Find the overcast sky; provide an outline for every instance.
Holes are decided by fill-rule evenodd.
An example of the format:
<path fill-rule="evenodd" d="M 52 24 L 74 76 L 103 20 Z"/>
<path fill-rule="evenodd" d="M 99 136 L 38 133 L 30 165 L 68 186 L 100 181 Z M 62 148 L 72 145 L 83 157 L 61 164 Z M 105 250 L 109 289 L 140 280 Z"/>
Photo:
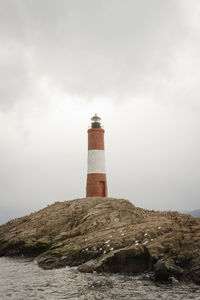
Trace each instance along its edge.
<path fill-rule="evenodd" d="M 56 201 L 62 201 L 85 197 L 87 165 L 87 131 L 90 119 L 95 112 L 101 116 L 105 131 L 106 164 L 109 196 L 128 199 L 136 206 L 152 209 L 167 210 L 191 210 L 200 208 L 200 45 L 200 0 L 194 0 L 21 0 L 0 0 L 0 223 L 30 213 Z"/>

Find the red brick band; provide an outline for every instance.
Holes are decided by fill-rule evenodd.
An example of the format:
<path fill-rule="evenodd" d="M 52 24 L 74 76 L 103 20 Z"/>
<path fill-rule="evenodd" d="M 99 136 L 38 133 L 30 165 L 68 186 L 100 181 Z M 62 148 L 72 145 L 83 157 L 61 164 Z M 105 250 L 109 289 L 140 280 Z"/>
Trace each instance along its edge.
<path fill-rule="evenodd" d="M 107 187 L 106 174 L 98 174 L 94 173 L 92 174 L 88 174 L 87 177 L 86 197 L 107 197 Z"/>
<path fill-rule="evenodd" d="M 92 128 L 88 130 L 88 150 L 104 150 L 104 129 L 100 128 Z"/>

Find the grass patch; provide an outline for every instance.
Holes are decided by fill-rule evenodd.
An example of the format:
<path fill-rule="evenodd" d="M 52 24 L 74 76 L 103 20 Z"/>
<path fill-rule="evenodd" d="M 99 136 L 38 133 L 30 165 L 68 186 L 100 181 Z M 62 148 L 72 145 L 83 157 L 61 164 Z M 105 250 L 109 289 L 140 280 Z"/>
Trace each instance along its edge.
<path fill-rule="evenodd" d="M 49 249 L 42 253 L 42 256 L 53 255 L 58 256 L 56 257 L 60 257 L 63 255 L 58 251 L 53 249 Z"/>
<path fill-rule="evenodd" d="M 70 256 L 74 257 L 80 255 L 81 250 L 77 249 L 74 249 L 69 248 L 62 250 L 60 253 L 64 256 Z"/>

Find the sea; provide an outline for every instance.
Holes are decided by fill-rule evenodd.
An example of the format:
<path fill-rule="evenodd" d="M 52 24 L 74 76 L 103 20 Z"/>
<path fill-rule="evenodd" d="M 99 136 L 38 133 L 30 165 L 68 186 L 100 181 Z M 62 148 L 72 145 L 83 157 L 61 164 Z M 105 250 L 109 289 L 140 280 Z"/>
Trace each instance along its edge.
<path fill-rule="evenodd" d="M 64 299 L 83 300 L 104 299 L 112 299 L 116 300 L 121 299 L 127 300 L 140 299 L 150 300 L 161 299 L 168 300 L 183 299 L 187 300 L 192 299 L 200 299 L 200 286 L 190 283 L 185 284 L 174 280 L 169 284 L 159 284 L 151 281 L 148 274 L 144 275 L 133 276 L 122 274 L 114 274 L 80 273 L 77 268 L 72 268 L 68 267 L 59 269 L 48 270 L 44 270 L 38 267 L 36 261 L 25 258 L 10 258 L 2 257 L 0 260 L 0 300 L 9 299 L 20 300 L 45 299 L 49 300 Z"/>

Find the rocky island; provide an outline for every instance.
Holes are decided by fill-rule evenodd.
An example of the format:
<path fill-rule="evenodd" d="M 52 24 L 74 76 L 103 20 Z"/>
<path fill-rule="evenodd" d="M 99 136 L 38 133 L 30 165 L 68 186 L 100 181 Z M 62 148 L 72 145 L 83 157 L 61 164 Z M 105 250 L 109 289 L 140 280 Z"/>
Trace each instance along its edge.
<path fill-rule="evenodd" d="M 25 256 L 36 257 L 39 266 L 45 269 L 63 267 L 67 265 L 72 266 L 79 266 L 80 272 L 106 272 L 129 273 L 134 274 L 144 272 L 153 272 L 155 279 L 166 281 L 173 277 L 179 280 L 191 280 L 200 285 L 200 219 L 188 215 L 170 211 L 166 212 L 151 211 L 136 207 L 127 200 L 101 197 L 91 197 L 77 200 L 58 202 L 28 216 L 12 220 L 0 227 L 0 256 Z"/>

